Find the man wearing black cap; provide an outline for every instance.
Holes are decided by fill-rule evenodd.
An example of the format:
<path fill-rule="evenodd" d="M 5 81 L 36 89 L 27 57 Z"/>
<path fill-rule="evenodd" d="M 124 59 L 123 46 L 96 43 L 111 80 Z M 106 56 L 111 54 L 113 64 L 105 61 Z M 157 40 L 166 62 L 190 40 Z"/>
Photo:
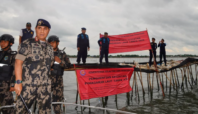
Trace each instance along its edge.
<path fill-rule="evenodd" d="M 108 63 L 108 59 L 109 47 L 110 41 L 108 37 L 108 33 L 106 31 L 104 34 L 104 37 L 103 37 L 98 40 L 98 44 L 99 44 L 101 50 L 100 53 L 100 64 L 102 64 L 103 55 L 105 54 L 105 60 L 107 65 Z"/>
<path fill-rule="evenodd" d="M 43 19 L 38 19 L 35 29 L 36 33 L 36 38 L 31 38 L 26 40 L 19 45 L 18 52 L 16 56 L 15 65 L 15 75 L 16 75 L 14 88 L 17 95 L 21 95 L 26 103 L 28 108 L 30 108 L 34 101 L 37 101 L 39 110 L 39 114 L 51 114 L 51 80 L 49 76 L 51 72 L 51 67 L 55 61 L 53 60 L 58 61 L 54 57 L 53 49 L 50 44 L 47 43 L 46 39 L 51 27 L 48 21 L 47 21 Z M 23 114 L 27 113 L 27 111 L 20 97 L 17 99 L 16 106 L 16 114 Z"/>
<path fill-rule="evenodd" d="M 87 63 L 86 62 L 87 54 L 87 48 L 89 52 L 90 48 L 89 41 L 89 39 L 88 35 L 84 33 L 86 33 L 86 28 L 82 28 L 82 33 L 78 35 L 77 42 L 77 48 L 78 52 L 77 59 L 77 63 L 80 64 L 81 58 L 82 57 L 83 64 Z"/>
<path fill-rule="evenodd" d="M 20 43 L 27 39 L 29 38 L 33 38 L 34 34 L 34 32 L 35 31 L 31 30 L 31 23 L 28 22 L 26 25 L 26 28 L 21 30 L 19 37 L 19 44 L 22 44 Z"/>

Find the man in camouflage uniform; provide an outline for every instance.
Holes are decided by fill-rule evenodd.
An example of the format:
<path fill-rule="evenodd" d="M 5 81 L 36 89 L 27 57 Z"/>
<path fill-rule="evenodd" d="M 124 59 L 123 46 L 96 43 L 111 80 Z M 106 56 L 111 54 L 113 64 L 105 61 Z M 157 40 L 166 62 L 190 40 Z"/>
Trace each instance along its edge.
<path fill-rule="evenodd" d="M 14 87 L 14 65 L 16 52 L 12 51 L 11 48 L 11 47 L 14 43 L 14 39 L 11 35 L 5 34 L 0 37 L 0 44 L 2 51 L 0 51 L 0 64 L 5 64 L 10 66 L 0 66 L 0 106 L 11 105 L 12 105 L 14 101 L 13 99 L 13 95 L 11 91 L 8 90 L 11 90 L 9 89 Z M 5 108 L 7 109 L 2 109 L 3 114 L 14 114 L 14 108 Z"/>
<path fill-rule="evenodd" d="M 28 108 L 30 108 L 34 101 L 37 101 L 39 110 L 39 114 L 51 114 L 51 80 L 49 76 L 50 76 L 51 66 L 53 65 L 54 59 L 53 48 L 46 42 L 46 38 L 49 32 L 51 27 L 48 21 L 47 21 L 43 19 L 39 19 L 37 22 L 36 29 L 35 27 L 36 34 L 36 38 L 31 38 L 24 41 L 19 45 L 18 54 L 16 55 L 15 70 L 16 80 L 15 87 L 15 91 L 17 95 L 21 95 L 26 103 Z M 27 111 L 20 97 L 18 97 L 16 104 L 16 114 L 25 114 L 28 112 Z"/>
<path fill-rule="evenodd" d="M 63 101 L 63 77 L 62 77 L 64 73 L 64 69 L 70 67 L 70 61 L 68 57 L 64 51 L 65 50 L 60 51 L 58 47 L 59 43 L 59 38 L 57 36 L 53 35 L 48 38 L 48 42 L 50 43 L 53 48 L 54 52 L 54 58 L 58 58 L 55 61 L 54 66 L 53 64 L 51 73 L 52 83 L 52 101 L 55 102 L 59 102 Z M 62 113 L 61 106 L 62 105 L 53 105 L 53 107 L 55 114 L 60 114 Z"/>

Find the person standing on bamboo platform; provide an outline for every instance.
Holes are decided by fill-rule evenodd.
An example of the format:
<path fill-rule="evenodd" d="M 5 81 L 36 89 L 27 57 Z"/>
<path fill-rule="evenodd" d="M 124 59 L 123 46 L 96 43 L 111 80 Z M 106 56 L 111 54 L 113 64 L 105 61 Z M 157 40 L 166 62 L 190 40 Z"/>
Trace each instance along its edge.
<path fill-rule="evenodd" d="M 106 31 L 104 34 L 104 37 L 103 37 L 98 40 L 98 44 L 99 44 L 101 50 L 100 53 L 100 64 L 102 64 L 102 60 L 104 55 L 105 55 L 105 60 L 107 65 L 109 63 L 108 59 L 109 49 L 110 39 L 108 38 L 108 34 Z"/>
<path fill-rule="evenodd" d="M 0 37 L 0 44 L 2 51 L 0 51 L 0 64 L 4 65 L 2 66 L 0 66 L 0 106 L 11 105 L 14 103 L 13 95 L 11 91 L 13 91 L 14 90 L 10 89 L 14 87 L 14 69 L 15 57 L 17 52 L 11 50 L 11 46 L 14 44 L 14 40 L 13 36 L 12 36 L 8 34 L 5 34 Z M 14 114 L 14 108 L 5 108 L 7 109 L 2 109 L 0 112 L 2 111 L 3 114 Z"/>
<path fill-rule="evenodd" d="M 86 33 L 85 35 L 86 31 L 86 28 L 82 28 L 82 33 L 78 35 L 77 42 L 77 47 L 78 53 L 77 58 L 77 62 L 79 65 L 82 57 L 83 64 L 86 64 L 87 53 L 87 49 L 89 52 L 90 48 L 89 41 L 89 37 Z"/>
<path fill-rule="evenodd" d="M 164 39 L 163 39 L 159 42 L 158 47 L 160 47 L 160 65 L 162 65 L 162 57 L 163 55 L 165 65 L 166 67 L 166 48 L 165 50 L 166 43 L 164 43 Z"/>
<path fill-rule="evenodd" d="M 149 66 L 151 66 L 151 64 L 153 56 L 154 56 L 155 63 L 156 61 L 156 55 L 157 43 L 155 43 L 155 38 L 152 38 L 152 42 L 150 43 L 151 45 L 151 50 L 149 50 L 150 53 Z"/>
<path fill-rule="evenodd" d="M 70 68 L 71 64 L 69 59 L 67 55 L 64 51 L 65 50 L 61 50 L 58 48 L 59 42 L 60 42 L 58 37 L 54 35 L 53 35 L 48 38 L 48 44 L 49 42 L 52 47 L 53 47 L 55 62 L 52 67 L 51 72 L 51 76 L 50 76 L 52 80 L 52 87 L 51 85 L 52 93 L 52 102 L 62 102 L 64 98 L 63 93 L 63 79 L 64 69 L 69 68 Z M 56 114 L 62 114 L 63 110 L 62 112 L 61 105 L 54 104 L 53 106 L 54 112 Z"/>
<path fill-rule="evenodd" d="M 54 61 L 54 56 L 53 49 L 50 44 L 47 43 L 46 40 L 48 33 L 50 32 L 51 26 L 49 22 L 43 19 L 38 19 L 35 29 L 36 33 L 36 38 L 31 38 L 24 41 L 20 44 L 18 50 L 18 54 L 16 55 L 15 66 L 15 73 L 16 79 L 15 77 L 16 82 L 14 87 L 15 91 L 18 96 L 21 95 L 26 103 L 28 108 L 30 108 L 35 100 L 36 102 L 37 100 L 39 114 L 51 114 L 51 78 L 50 80 L 51 66 L 53 65 Z M 18 97 L 16 104 L 16 114 L 26 114 L 28 113 L 20 97 Z"/>
<path fill-rule="evenodd" d="M 19 44 L 22 44 L 20 43 L 27 39 L 29 38 L 33 38 L 34 34 L 34 32 L 35 31 L 31 30 L 31 23 L 28 22 L 26 25 L 26 28 L 21 30 L 19 37 Z"/>

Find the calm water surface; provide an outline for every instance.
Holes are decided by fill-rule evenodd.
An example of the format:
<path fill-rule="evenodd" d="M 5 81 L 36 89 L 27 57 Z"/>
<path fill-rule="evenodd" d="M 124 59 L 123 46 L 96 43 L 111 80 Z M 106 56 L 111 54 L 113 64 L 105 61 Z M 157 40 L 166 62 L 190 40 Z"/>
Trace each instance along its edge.
<path fill-rule="evenodd" d="M 118 96 L 118 109 L 128 111 L 139 114 L 198 114 L 198 90 L 197 86 L 194 85 L 192 91 L 189 87 L 188 91 L 186 88 L 184 92 L 180 90 L 179 89 L 178 95 L 172 88 L 172 91 L 170 95 L 169 92 L 169 88 L 164 90 L 166 95 L 164 99 L 160 88 L 159 92 L 156 81 L 156 78 L 154 78 L 154 85 L 153 96 L 152 100 L 151 97 L 148 93 L 147 78 L 145 73 L 143 73 L 143 85 L 146 93 L 144 97 L 143 98 L 141 85 L 138 81 L 139 96 L 139 100 L 134 94 L 132 101 L 130 101 L 130 105 L 128 106 L 127 107 L 126 97 L 126 93 L 120 94 Z M 76 88 L 76 76 L 74 71 L 66 71 L 64 75 L 64 96 L 67 100 L 67 102 L 71 103 L 75 102 L 77 86 Z M 109 62 L 133 62 L 134 60 L 137 62 L 148 62 L 148 58 L 110 58 Z M 109 97 L 109 98 L 107 106 L 109 108 L 116 109 L 115 96 L 116 95 L 113 95 Z M 79 113 L 80 114 L 80 108 L 78 108 L 78 111 L 74 110 L 75 106 L 67 106 L 67 113 L 71 114 L 75 114 Z M 101 106 L 101 100 L 95 98 L 90 100 L 92 106 Z M 95 58 L 87 58 L 88 63 L 98 63 L 99 59 Z M 103 112 L 99 110 L 96 110 L 92 109 L 92 114 L 102 114 Z M 169 60 L 173 59 L 174 60 L 182 60 L 186 58 L 166 58 Z M 179 80 L 181 84 L 181 72 L 182 71 L 178 70 Z M 76 58 L 72 58 L 70 59 L 72 63 L 76 63 Z M 88 109 L 85 109 L 84 114 L 88 114 Z M 193 67 L 194 78 L 196 77 L 195 72 Z M 132 85 L 132 80 L 131 78 L 130 85 Z M 114 112 L 110 112 L 110 114 L 115 114 Z M 85 104 L 89 103 L 85 100 Z M 169 71 L 168 76 L 170 76 L 170 72 Z M 165 75 L 164 78 L 164 84 L 165 82 Z M 168 88 L 169 86 L 169 80 L 168 82 Z"/>

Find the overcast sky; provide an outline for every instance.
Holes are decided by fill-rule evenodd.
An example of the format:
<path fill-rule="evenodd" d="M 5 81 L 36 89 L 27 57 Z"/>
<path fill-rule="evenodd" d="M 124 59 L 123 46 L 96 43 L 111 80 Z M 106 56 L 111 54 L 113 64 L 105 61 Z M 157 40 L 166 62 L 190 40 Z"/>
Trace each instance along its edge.
<path fill-rule="evenodd" d="M 49 21 L 52 27 L 49 35 L 58 35 L 61 41 L 60 43 L 60 47 L 62 50 L 66 46 L 66 53 L 73 55 L 77 54 L 76 46 L 77 36 L 81 31 L 81 27 L 86 27 L 90 40 L 90 45 L 91 49 L 89 52 L 90 55 L 95 55 L 99 54 L 97 41 L 98 41 L 100 33 L 108 32 L 110 35 L 114 35 L 127 33 L 131 33 L 148 29 L 149 34 L 150 38 L 155 37 L 157 44 L 161 38 L 164 38 L 167 45 L 166 49 L 168 54 L 197 54 L 198 44 L 198 0 L 1 0 L 0 7 L 0 35 L 7 33 L 13 35 L 15 39 L 15 43 L 13 47 L 13 51 L 17 49 L 20 29 L 24 28 L 27 22 L 32 22 L 32 29 L 34 30 L 36 22 L 40 17 Z M 122 53 L 125 54 L 132 54 L 149 55 L 148 51 L 137 51 L 139 52 Z"/>

